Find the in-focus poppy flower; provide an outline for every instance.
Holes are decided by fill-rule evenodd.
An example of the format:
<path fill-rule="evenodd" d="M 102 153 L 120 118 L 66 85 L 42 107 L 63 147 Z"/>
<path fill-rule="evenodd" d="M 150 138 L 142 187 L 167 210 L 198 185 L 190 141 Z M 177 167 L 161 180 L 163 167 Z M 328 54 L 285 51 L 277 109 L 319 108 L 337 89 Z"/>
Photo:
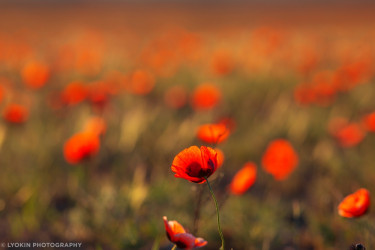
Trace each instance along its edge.
<path fill-rule="evenodd" d="M 349 195 L 345 197 L 338 207 L 338 212 L 340 216 L 347 217 L 347 218 L 358 217 L 364 214 L 368 209 L 370 205 L 370 194 L 368 190 L 364 188 L 361 188 L 354 193 Z"/>
<path fill-rule="evenodd" d="M 229 135 L 230 132 L 228 128 L 223 124 L 205 124 L 200 126 L 197 133 L 197 137 L 202 141 L 208 143 L 217 144 L 222 142 L 226 140 Z"/>
<path fill-rule="evenodd" d="M 207 83 L 206 83 L 199 85 L 194 91 L 192 97 L 192 105 L 195 110 L 208 110 L 214 108 L 221 100 L 221 92 L 219 88 L 213 84 Z"/>
<path fill-rule="evenodd" d="M 166 216 L 163 217 L 166 233 L 168 238 L 172 243 L 176 244 L 178 248 L 185 249 L 190 249 L 202 247 L 206 245 L 208 243 L 202 238 L 198 238 L 186 232 L 182 225 L 180 224 L 176 221 L 168 221 Z"/>
<path fill-rule="evenodd" d="M 78 81 L 74 81 L 70 83 L 64 88 L 64 89 L 61 94 L 61 98 L 64 103 L 68 105 L 75 105 L 83 101 L 88 95 L 88 89 L 86 85 L 82 82 Z"/>
<path fill-rule="evenodd" d="M 291 144 L 287 140 L 281 139 L 276 139 L 269 144 L 262 158 L 262 164 L 265 171 L 273 175 L 276 180 L 282 180 L 286 179 L 289 175 L 295 168 L 299 162 L 298 156 L 295 151 Z"/>
<path fill-rule="evenodd" d="M 216 170 L 218 166 L 217 159 L 217 152 L 213 149 L 209 147 L 202 146 L 199 148 L 196 146 L 192 146 L 186 149 L 185 149 L 178 154 L 174 159 L 171 168 L 177 178 L 183 178 L 189 181 L 197 183 L 203 183 L 207 180 L 204 179 L 212 175 Z"/>
<path fill-rule="evenodd" d="M 164 98 L 164 100 L 167 106 L 171 108 L 176 109 L 182 108 L 186 104 L 187 100 L 187 92 L 184 87 L 180 86 L 176 85 L 178 86 L 173 86 L 168 89 L 165 93 Z"/>
<path fill-rule="evenodd" d="M 37 89 L 43 86 L 48 80 L 50 76 L 50 71 L 49 67 L 45 64 L 41 62 L 36 61 L 32 61 L 32 62 L 27 63 L 23 68 L 21 72 L 22 79 L 25 84 L 32 88 Z"/>
<path fill-rule="evenodd" d="M 154 87 L 155 83 L 155 79 L 153 75 L 149 72 L 144 70 L 136 70 L 131 76 L 129 83 L 128 90 L 132 93 L 138 95 L 145 95 L 151 92 L 151 91 Z"/>
<path fill-rule="evenodd" d="M 375 132 L 375 112 L 373 112 L 369 114 L 364 116 L 363 121 L 364 128 L 368 131 L 373 132 Z"/>
<path fill-rule="evenodd" d="M 3 112 L 3 116 L 6 121 L 13 123 L 24 123 L 28 118 L 28 111 L 26 107 L 22 105 L 16 104 L 11 104 L 7 106 L 6 106 Z"/>
<path fill-rule="evenodd" d="M 329 126 L 329 130 L 331 134 L 335 137 L 340 145 L 340 146 L 345 147 L 352 147 L 357 145 L 363 140 L 365 136 L 365 132 L 359 124 L 354 122 L 350 123 L 344 118 L 335 118 L 330 121 Z"/>
<path fill-rule="evenodd" d="M 255 164 L 251 162 L 247 162 L 236 174 L 233 178 L 230 184 L 229 188 L 231 193 L 236 195 L 240 195 L 246 192 L 254 183 L 256 179 L 257 169 Z"/>
<path fill-rule="evenodd" d="M 100 146 L 100 142 L 97 134 L 88 132 L 82 132 L 74 135 L 65 142 L 64 147 L 64 156 L 67 162 L 71 164 L 76 164 L 87 158 L 88 158 L 97 154 L 99 150 Z"/>

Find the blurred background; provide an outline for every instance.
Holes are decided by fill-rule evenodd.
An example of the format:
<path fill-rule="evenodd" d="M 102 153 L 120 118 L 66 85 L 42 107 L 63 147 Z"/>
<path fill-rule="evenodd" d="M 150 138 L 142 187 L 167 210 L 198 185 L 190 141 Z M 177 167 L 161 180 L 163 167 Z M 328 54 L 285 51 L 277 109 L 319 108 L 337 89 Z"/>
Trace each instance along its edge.
<path fill-rule="evenodd" d="M 226 2 L 198 1 L 0 1 L 0 238 L 2 242 L 82 242 L 85 249 L 171 249 L 172 245 L 166 237 L 162 216 L 178 221 L 190 232 L 209 241 L 205 249 L 218 249 L 220 245 L 213 202 L 205 184 L 197 184 L 176 178 L 170 168 L 174 157 L 182 150 L 192 145 L 219 147 L 224 156 L 223 164 L 210 179 L 220 205 L 224 235 L 228 249 L 349 249 L 351 244 L 361 243 L 371 250 L 375 246 L 375 215 L 372 209 L 359 218 L 346 219 L 338 216 L 337 207 L 344 197 L 362 187 L 374 194 L 375 169 L 374 165 L 375 129 L 375 95 L 374 76 L 375 54 L 375 6 L 369 1 L 298 1 L 272 1 Z M 289 141 L 298 155 L 299 164 L 285 180 L 276 180 L 262 166 L 262 157 L 269 143 L 279 137 Z M 243 195 L 234 195 L 227 188 L 235 174 L 248 160 L 257 164 L 257 176 L 254 184 Z M 198 128 L 204 124 L 224 121 L 230 121 L 230 136 L 218 145 L 211 145 L 197 138 Z"/>

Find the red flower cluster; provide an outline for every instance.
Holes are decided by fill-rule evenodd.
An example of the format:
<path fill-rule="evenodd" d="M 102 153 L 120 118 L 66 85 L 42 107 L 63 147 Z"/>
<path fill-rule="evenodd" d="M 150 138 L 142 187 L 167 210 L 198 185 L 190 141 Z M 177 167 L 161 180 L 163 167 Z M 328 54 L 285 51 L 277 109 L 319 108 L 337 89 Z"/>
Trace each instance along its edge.
<path fill-rule="evenodd" d="M 316 72 L 308 83 L 300 84 L 296 86 L 294 94 L 295 100 L 298 104 L 307 105 L 311 104 L 326 105 L 331 104 L 339 92 L 346 92 L 358 85 L 365 82 L 371 74 L 371 62 L 368 60 L 360 60 L 344 64 L 336 70 L 327 70 Z"/>

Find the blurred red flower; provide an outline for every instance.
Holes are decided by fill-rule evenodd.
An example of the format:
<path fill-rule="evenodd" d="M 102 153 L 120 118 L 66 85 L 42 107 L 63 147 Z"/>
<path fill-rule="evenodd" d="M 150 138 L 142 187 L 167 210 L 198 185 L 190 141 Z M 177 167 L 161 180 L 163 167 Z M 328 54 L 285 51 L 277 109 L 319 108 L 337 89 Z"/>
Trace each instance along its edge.
<path fill-rule="evenodd" d="M 199 148 L 196 146 L 192 146 L 186 149 L 185 149 L 178 154 L 174 159 L 171 168 L 177 178 L 183 178 L 189 181 L 197 183 L 204 183 L 206 178 L 212 175 L 216 170 L 218 166 L 217 159 L 217 152 L 213 149 L 209 147 L 202 146 Z"/>
<path fill-rule="evenodd" d="M 297 165 L 299 160 L 297 155 L 292 146 L 287 140 L 281 139 L 276 139 L 269 144 L 262 158 L 262 164 L 265 171 L 273 175 L 276 180 L 282 180 L 286 179 L 289 175 L 295 168 Z"/>
<path fill-rule="evenodd" d="M 236 174 L 233 178 L 229 186 L 231 194 L 240 195 L 246 192 L 254 183 L 256 179 L 257 169 L 255 164 L 251 162 L 248 162 L 244 164 L 244 165 Z"/>
<path fill-rule="evenodd" d="M 108 87 L 104 81 L 95 81 L 97 82 L 92 82 L 89 86 L 88 97 L 94 107 L 101 109 L 105 107 L 109 100 L 110 96 L 109 97 Z"/>
<path fill-rule="evenodd" d="M 294 98 L 297 103 L 301 105 L 308 105 L 315 102 L 316 98 L 316 94 L 311 86 L 308 85 L 310 84 L 300 84 L 296 86 L 294 90 Z"/>
<path fill-rule="evenodd" d="M 225 125 L 226 124 L 222 124 L 218 123 L 220 124 L 205 124 L 200 126 L 197 133 L 197 137 L 202 141 L 208 143 L 217 144 L 222 142 L 226 140 L 229 135 L 230 131 L 229 130 Z"/>
<path fill-rule="evenodd" d="M 191 234 L 187 233 L 181 224 L 180 224 L 176 221 L 168 221 L 166 216 L 163 217 L 166 233 L 168 238 L 172 243 L 176 244 L 178 248 L 185 249 L 190 249 L 202 247 L 206 245 L 208 243 L 202 238 L 197 238 Z"/>
<path fill-rule="evenodd" d="M 130 78 L 129 83 L 128 81 L 129 86 L 126 86 L 131 93 L 138 95 L 146 95 L 151 92 L 154 87 L 155 83 L 155 79 L 153 75 L 149 72 L 145 70 L 137 70 L 135 71 L 134 71 Z"/>
<path fill-rule="evenodd" d="M 367 131 L 374 132 L 375 132 L 375 112 L 373 112 L 369 114 L 364 116 L 363 121 L 362 119 L 364 127 Z"/>
<path fill-rule="evenodd" d="M 168 89 L 165 93 L 164 98 L 166 105 L 174 109 L 177 109 L 181 108 L 186 105 L 187 99 L 187 92 L 184 87 L 180 86 L 176 85 L 178 86 L 173 86 Z"/>
<path fill-rule="evenodd" d="M 361 188 L 354 193 L 349 195 L 345 197 L 338 207 L 338 212 L 340 216 L 347 217 L 347 218 L 358 217 L 364 214 L 367 210 L 370 205 L 370 194 L 368 190 L 363 188 Z"/>
<path fill-rule="evenodd" d="M 78 81 L 74 81 L 70 83 L 64 88 L 64 89 L 61 94 L 62 101 L 66 104 L 69 105 L 75 105 L 81 102 L 87 98 L 88 94 L 88 89 L 86 85 L 82 82 Z"/>
<path fill-rule="evenodd" d="M 0 103 L 3 99 L 5 94 L 3 93 L 5 93 L 4 88 L 0 83 Z"/>
<path fill-rule="evenodd" d="M 232 57 L 228 51 L 223 50 L 219 50 L 213 54 L 212 62 L 211 63 L 212 72 L 219 76 L 223 76 L 229 74 L 233 71 L 234 67 L 234 62 Z"/>
<path fill-rule="evenodd" d="M 71 164 L 76 164 L 87 158 L 88 158 L 97 154 L 99 150 L 100 146 L 100 142 L 97 134 L 89 132 L 82 132 L 74 135 L 65 142 L 63 150 L 64 152 L 64 156 L 67 162 Z"/>
<path fill-rule="evenodd" d="M 28 86 L 32 88 L 37 89 L 45 85 L 45 84 L 48 80 L 50 76 L 50 71 L 49 67 L 45 64 L 41 62 L 35 61 L 31 61 L 24 66 L 21 72 L 21 75 L 24 83 Z"/>
<path fill-rule="evenodd" d="M 221 93 L 220 89 L 216 86 L 212 84 L 208 83 L 205 83 L 200 85 L 194 90 L 192 98 L 192 105 L 195 110 L 208 110 L 214 108 L 221 100 Z"/>
<path fill-rule="evenodd" d="M 6 121 L 13 123 L 21 123 L 25 122 L 28 118 L 28 110 L 25 106 L 17 104 L 11 104 L 7 106 L 6 106 L 3 112 L 3 116 Z"/>
<path fill-rule="evenodd" d="M 350 123 L 344 118 L 335 118 L 330 121 L 329 126 L 329 130 L 332 135 L 333 136 L 337 139 L 338 143 L 343 147 L 352 147 L 357 145 L 364 139 L 365 135 L 365 133 L 360 124 L 354 122 Z"/>

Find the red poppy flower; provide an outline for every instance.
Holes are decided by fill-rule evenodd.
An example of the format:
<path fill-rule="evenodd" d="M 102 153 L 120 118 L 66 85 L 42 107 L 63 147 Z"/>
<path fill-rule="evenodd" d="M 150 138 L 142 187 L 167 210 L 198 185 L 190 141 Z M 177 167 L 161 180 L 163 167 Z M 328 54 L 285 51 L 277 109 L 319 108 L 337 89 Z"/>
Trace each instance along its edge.
<path fill-rule="evenodd" d="M 364 138 L 365 137 L 365 133 L 360 125 L 354 122 L 350 123 L 344 118 L 336 118 L 332 120 L 331 120 L 329 124 L 329 130 L 332 135 L 333 136 L 337 139 L 338 143 L 343 147 L 351 147 L 355 146 L 361 142 Z"/>
<path fill-rule="evenodd" d="M 370 195 L 368 190 L 363 188 L 361 188 L 354 193 L 347 196 L 344 199 L 339 205 L 338 208 L 338 212 L 340 216 L 347 217 L 347 218 L 358 217 L 364 214 L 367 210 L 370 205 Z"/>
<path fill-rule="evenodd" d="M 282 180 L 286 179 L 293 170 L 294 170 L 298 163 L 298 156 L 289 142 L 283 139 L 278 139 L 271 142 L 265 152 L 262 158 L 262 164 L 265 171 L 273 175 L 276 180 Z"/>
<path fill-rule="evenodd" d="M 17 104 L 11 104 L 4 108 L 3 116 L 6 121 L 13 123 L 22 123 L 26 121 L 28 117 L 28 112 L 27 108 L 21 105 Z"/>
<path fill-rule="evenodd" d="M 151 92 L 154 87 L 155 83 L 155 79 L 153 75 L 149 72 L 144 70 L 137 70 L 131 75 L 130 79 L 128 89 L 131 93 L 138 95 L 146 95 Z"/>
<path fill-rule="evenodd" d="M 97 134 L 88 132 L 81 132 L 83 133 L 78 133 L 74 135 L 65 142 L 64 147 L 64 156 L 67 162 L 71 164 L 76 164 L 80 162 L 84 159 L 88 158 L 98 153 L 100 146 L 100 142 Z"/>
<path fill-rule="evenodd" d="M 105 107 L 109 101 L 109 96 L 108 89 L 105 83 L 106 82 L 98 81 L 90 84 L 89 87 L 88 97 L 94 107 L 101 109 Z"/>
<path fill-rule="evenodd" d="M 300 84 L 296 86 L 294 90 L 294 98 L 297 103 L 301 105 L 308 105 L 316 101 L 316 94 L 313 89 L 312 87 L 307 84 Z"/>
<path fill-rule="evenodd" d="M 40 62 L 34 61 L 25 65 L 21 72 L 21 75 L 23 80 L 25 84 L 32 88 L 37 89 L 43 86 L 48 80 L 50 75 L 50 71 L 48 66 L 45 64 Z"/>
<path fill-rule="evenodd" d="M 375 132 L 375 112 L 374 112 L 372 113 L 371 113 L 367 115 L 363 118 L 363 124 L 366 130 L 373 132 Z"/>
<path fill-rule="evenodd" d="M 232 57 L 229 52 L 228 52 L 224 50 L 220 50 L 220 51 L 215 52 L 212 59 L 211 66 L 213 73 L 218 74 L 216 75 L 223 76 L 229 74 L 233 71 L 234 67 L 234 62 Z"/>
<path fill-rule="evenodd" d="M 0 103 L 3 99 L 4 95 L 5 90 L 4 92 L 4 88 L 0 83 Z"/>
<path fill-rule="evenodd" d="M 206 124 L 200 126 L 197 133 L 197 137 L 203 142 L 215 144 L 220 143 L 226 140 L 229 135 L 230 132 L 228 128 L 223 124 Z"/>
<path fill-rule="evenodd" d="M 233 178 L 231 183 L 229 187 L 231 193 L 236 195 L 240 195 L 246 192 L 254 183 L 256 179 L 257 169 L 255 164 L 251 162 L 247 162 L 236 174 Z"/>
<path fill-rule="evenodd" d="M 208 243 L 202 238 L 197 238 L 191 234 L 187 233 L 186 232 L 182 225 L 180 224 L 176 221 L 168 221 L 166 216 L 163 217 L 166 232 L 168 239 L 173 243 L 177 245 L 177 247 L 184 249 L 190 249 L 202 247 L 206 245 Z"/>
<path fill-rule="evenodd" d="M 187 99 L 187 92 L 184 87 L 180 86 L 176 85 L 178 86 L 173 86 L 168 89 L 165 93 L 164 98 L 166 105 L 174 109 L 177 109 L 181 108 L 186 105 Z"/>
<path fill-rule="evenodd" d="M 174 159 L 171 168 L 177 178 L 183 178 L 192 182 L 199 183 L 204 183 L 206 178 L 207 178 L 215 172 L 218 166 L 217 159 L 217 152 L 213 149 L 209 147 L 202 146 L 199 148 L 196 146 L 192 146 L 186 149 L 185 149 L 178 154 Z"/>
<path fill-rule="evenodd" d="M 207 83 L 199 85 L 195 90 L 194 90 L 192 98 L 192 105 L 194 109 L 199 110 L 208 110 L 213 108 L 220 102 L 221 98 L 221 91 L 215 85 Z"/>
<path fill-rule="evenodd" d="M 61 95 L 62 101 L 67 104 L 70 105 L 75 105 L 81 102 L 87 97 L 88 93 L 88 89 L 84 84 L 83 82 L 77 81 L 73 81 L 66 86 Z"/>

